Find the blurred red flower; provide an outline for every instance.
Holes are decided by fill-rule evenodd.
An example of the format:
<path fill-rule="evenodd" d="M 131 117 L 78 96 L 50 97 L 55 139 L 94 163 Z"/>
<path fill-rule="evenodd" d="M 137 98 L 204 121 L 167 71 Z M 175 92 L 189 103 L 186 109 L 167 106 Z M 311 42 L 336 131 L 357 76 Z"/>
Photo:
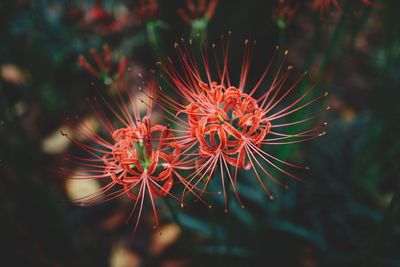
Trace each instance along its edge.
<path fill-rule="evenodd" d="M 298 9 L 298 5 L 294 3 L 293 3 L 289 0 L 279 0 L 277 6 L 274 8 L 273 12 L 273 16 L 274 20 L 279 24 L 277 25 L 284 28 L 287 24 L 290 24 L 292 20 Z"/>
<path fill-rule="evenodd" d="M 104 55 L 103 57 L 93 48 L 89 50 L 89 52 L 95 64 L 95 66 L 89 63 L 84 55 L 79 55 L 78 60 L 78 64 L 89 73 L 95 77 L 102 80 L 107 86 L 113 84 L 117 87 L 124 85 L 124 76 L 127 70 L 127 65 L 128 63 L 126 57 L 120 57 L 117 68 L 115 70 L 113 67 L 113 60 L 111 51 L 109 45 L 105 44 L 103 47 L 103 51 Z"/>
<path fill-rule="evenodd" d="M 194 0 L 186 0 L 185 2 L 186 6 L 186 10 L 180 7 L 177 11 L 180 16 L 185 23 L 189 25 L 194 21 L 204 19 L 208 21 L 211 19 L 214 14 L 218 4 L 218 0 L 210 0 L 210 1 L 207 6 L 206 4 L 206 0 L 199 0 L 197 5 L 192 1 Z"/>
<path fill-rule="evenodd" d="M 321 14 L 329 14 L 330 11 L 331 9 L 333 5 L 336 10 L 342 11 L 342 8 L 338 0 L 313 0 L 311 4 L 311 8 L 315 10 L 319 10 Z M 377 8 L 382 7 L 382 5 L 377 3 L 375 3 L 369 0 L 361 0 L 361 2 L 367 5 Z"/>
<path fill-rule="evenodd" d="M 120 18 L 116 19 L 113 14 L 109 11 L 103 8 L 102 4 L 103 0 L 95 0 L 93 7 L 86 11 L 85 10 L 83 18 L 81 21 L 82 26 L 86 29 L 95 32 L 99 33 L 103 35 L 107 35 L 111 33 L 118 32 L 124 28 L 128 21 L 128 16 L 124 16 Z"/>
<path fill-rule="evenodd" d="M 157 0 L 141 0 L 139 3 L 138 7 L 136 8 L 135 13 L 141 23 L 143 23 L 154 20 L 157 18 L 159 7 Z"/>

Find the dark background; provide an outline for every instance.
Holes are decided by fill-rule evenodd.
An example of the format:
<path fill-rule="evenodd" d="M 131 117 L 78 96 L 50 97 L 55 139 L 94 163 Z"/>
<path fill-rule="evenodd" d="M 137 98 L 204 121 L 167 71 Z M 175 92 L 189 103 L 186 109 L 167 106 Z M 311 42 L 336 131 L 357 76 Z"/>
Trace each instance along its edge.
<path fill-rule="evenodd" d="M 78 207 L 70 200 L 76 195 L 97 184 L 71 183 L 55 171 L 63 162 L 63 155 L 76 149 L 58 132 L 64 127 L 74 127 L 65 123 L 65 118 L 78 115 L 78 119 L 93 123 L 93 114 L 84 99 L 98 93 L 109 94 L 103 81 L 88 74 L 77 63 L 78 54 L 84 54 L 89 61 L 88 49 L 92 47 L 100 51 L 103 44 L 108 43 L 112 48 L 115 63 L 121 55 L 127 57 L 133 75 L 153 69 L 158 56 L 173 55 L 173 42 L 180 37 L 189 37 L 193 29 L 182 21 L 176 10 L 184 7 L 184 0 L 159 0 L 159 12 L 147 19 L 139 10 L 139 1 L 107 0 L 101 6 L 111 14 L 98 18 L 89 17 L 94 1 L 4 0 L 0 3 L 0 192 L 1 266 L 300 266 L 304 267 L 335 266 L 400 266 L 399 130 L 400 100 L 400 1 L 381 1 L 382 8 L 374 8 L 356 0 L 341 2 L 342 12 L 332 6 L 328 13 L 310 9 L 310 1 L 288 1 L 296 10 L 287 16 L 277 9 L 278 1 L 252 0 L 221 0 L 207 28 L 199 31 L 213 42 L 219 43 L 220 35 L 232 31 L 231 65 L 240 67 L 244 39 L 257 39 L 256 53 L 249 79 L 256 79 L 278 45 L 289 50 L 288 59 L 298 73 L 308 69 L 310 78 L 301 84 L 298 94 L 314 81 L 319 80 L 318 92 L 329 91 L 329 96 L 324 104 L 332 108 L 324 118 L 329 124 L 327 136 L 304 144 L 278 147 L 274 151 L 280 158 L 302 163 L 312 168 L 305 183 L 291 182 L 290 191 L 274 188 L 276 201 L 270 202 L 258 186 L 242 186 L 241 195 L 249 204 L 244 211 L 232 202 L 230 212 L 224 214 L 221 200 L 210 210 L 195 204 L 181 211 L 177 203 L 178 222 L 161 203 L 159 213 L 162 220 L 161 233 L 152 230 L 151 212 L 147 210 L 135 238 L 130 239 L 133 222 L 124 223 L 129 213 L 130 201 L 124 198 L 93 207 Z M 128 22 L 124 27 L 108 30 L 108 26 L 123 19 L 128 14 Z"/>

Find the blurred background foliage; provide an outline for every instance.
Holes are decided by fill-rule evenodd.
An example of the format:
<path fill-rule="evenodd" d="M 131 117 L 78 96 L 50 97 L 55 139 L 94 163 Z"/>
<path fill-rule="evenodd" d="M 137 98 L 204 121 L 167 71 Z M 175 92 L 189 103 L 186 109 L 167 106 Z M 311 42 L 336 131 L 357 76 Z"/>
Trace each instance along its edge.
<path fill-rule="evenodd" d="M 328 14 L 311 9 L 309 1 L 220 0 L 214 14 L 200 14 L 189 22 L 182 19 L 182 10 L 187 9 L 183 0 L 138 1 L 116 0 L 95 1 L 59 0 L 2 0 L 0 4 L 0 149 L 0 224 L 2 244 L 0 264 L 6 266 L 300 266 L 307 267 L 330 266 L 400 266 L 399 242 L 400 238 L 399 126 L 400 112 L 400 2 L 396 0 L 378 1 L 384 7 L 374 8 L 357 0 L 341 1 L 342 11 L 332 7 Z M 209 40 L 218 42 L 220 34 L 232 31 L 232 65 L 240 66 L 243 41 L 247 38 L 258 40 L 250 79 L 257 79 L 260 70 L 273 54 L 275 45 L 289 50 L 289 60 L 299 72 L 308 69 L 310 78 L 301 82 L 299 94 L 317 79 L 319 93 L 327 89 L 330 94 L 327 103 L 331 108 L 325 119 L 329 124 L 327 136 L 305 144 L 278 147 L 275 151 L 280 158 L 303 163 L 312 168 L 305 183 L 290 182 L 290 191 L 274 187 L 275 199 L 271 203 L 256 183 L 240 184 L 239 189 L 248 206 L 243 210 L 232 200 L 229 213 L 224 213 L 222 199 L 215 198 L 216 205 L 210 210 L 197 203 L 181 209 L 171 201 L 172 209 L 161 203 L 162 226 L 160 232 L 152 230 L 151 213 L 146 213 L 135 238 L 131 241 L 132 222 L 124 223 L 129 213 L 130 201 L 124 198 L 98 206 L 84 208 L 74 205 L 71 199 L 97 188 L 99 184 L 74 182 L 59 176 L 55 170 L 63 163 L 63 155 L 74 148 L 60 133 L 60 129 L 73 129 L 82 120 L 96 128 L 96 121 L 84 98 L 98 94 L 112 94 L 105 84 L 107 75 L 98 80 L 81 69 L 77 63 L 78 55 L 83 54 L 87 59 L 90 47 L 100 51 L 105 43 L 111 46 L 115 66 L 121 56 L 127 56 L 130 76 L 147 75 L 159 56 L 173 55 L 173 42 L 179 38 L 200 35 L 200 41 Z M 66 117 L 76 117 L 74 124 L 66 123 Z M 250 172 L 242 172 L 243 177 L 254 175 Z"/>

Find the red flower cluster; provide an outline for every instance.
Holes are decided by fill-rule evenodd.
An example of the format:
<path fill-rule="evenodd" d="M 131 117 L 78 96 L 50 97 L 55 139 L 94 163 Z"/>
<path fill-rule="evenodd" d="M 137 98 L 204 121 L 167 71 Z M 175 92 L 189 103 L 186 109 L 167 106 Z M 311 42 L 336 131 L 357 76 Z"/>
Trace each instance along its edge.
<path fill-rule="evenodd" d="M 273 17 L 277 22 L 279 27 L 285 27 L 286 24 L 290 24 L 298 9 L 298 5 L 297 3 L 293 3 L 289 0 L 279 0 L 277 6 L 274 8 L 273 13 Z"/>
<path fill-rule="evenodd" d="M 270 129 L 270 123 L 267 121 L 262 121 L 262 111 L 258 106 L 257 101 L 249 95 L 234 87 L 227 88 L 212 81 L 211 88 L 205 83 L 200 82 L 199 86 L 204 90 L 204 94 L 200 95 L 197 101 L 189 104 L 183 112 L 187 114 L 191 137 L 195 137 L 199 142 L 199 155 L 204 158 L 215 157 L 217 153 L 221 153 L 226 161 L 230 165 L 242 168 L 250 169 L 250 164 L 244 164 L 245 160 L 244 141 L 244 137 L 251 141 L 258 147 Z"/>
<path fill-rule="evenodd" d="M 136 15 L 142 23 L 154 20 L 157 18 L 159 6 L 156 0 L 152 0 L 144 1 L 146 0 L 141 0 L 136 10 Z"/>
<path fill-rule="evenodd" d="M 118 66 L 115 70 L 112 63 L 113 63 L 112 54 L 109 46 L 106 43 L 103 47 L 104 55 L 103 59 L 100 55 L 95 49 L 90 49 L 89 52 L 95 64 L 95 66 L 89 63 L 83 55 L 79 55 L 78 60 L 78 64 L 89 73 L 95 77 L 102 80 L 107 86 L 113 84 L 117 87 L 121 87 L 124 83 L 124 75 L 127 70 L 127 61 L 125 57 L 122 57 L 119 59 Z"/>
<path fill-rule="evenodd" d="M 332 6 L 334 6 L 334 8 L 340 11 L 342 11 L 342 8 L 338 0 L 313 0 L 311 4 L 311 8 L 315 10 L 319 10 L 321 14 L 328 14 L 330 11 Z M 375 3 L 369 0 L 361 0 L 361 2 L 367 5 L 371 6 L 375 8 L 379 8 L 383 6 L 382 5 L 377 3 Z"/>
<path fill-rule="evenodd" d="M 243 206 L 238 192 L 239 170 L 252 170 L 259 183 L 272 200 L 273 194 L 266 186 L 264 177 L 287 189 L 286 184 L 277 180 L 268 166 L 296 180 L 302 180 L 284 167 L 308 169 L 285 161 L 271 154 L 269 147 L 276 145 L 290 144 L 310 140 L 325 134 L 324 124 L 317 124 L 300 132 L 291 133 L 281 130 L 294 125 L 308 124 L 313 120 L 319 117 L 321 113 L 307 117 L 294 119 L 289 117 L 305 109 L 325 96 L 308 97 L 315 86 L 309 88 L 299 96 L 294 95 L 295 89 L 305 74 L 293 80 L 289 78 L 293 68 L 285 62 L 286 50 L 282 60 L 277 66 L 273 57 L 254 85 L 250 86 L 248 78 L 254 47 L 249 41 L 245 41 L 245 48 L 239 81 L 235 82 L 230 71 L 229 40 L 222 42 L 222 65 L 217 62 L 218 55 L 214 44 L 211 53 L 208 48 L 199 47 L 197 51 L 200 58 L 195 57 L 195 48 L 192 41 L 175 45 L 180 64 L 176 64 L 170 59 L 160 62 L 164 73 L 163 77 L 168 87 L 160 88 L 158 97 L 154 97 L 155 83 L 148 83 L 149 91 L 140 89 L 140 97 L 138 92 L 118 92 L 118 97 L 113 104 L 103 103 L 114 116 L 116 123 L 109 119 L 98 102 L 94 101 L 95 111 L 105 130 L 106 137 L 90 131 L 85 126 L 79 131 L 93 141 L 93 146 L 74 141 L 81 148 L 88 153 L 89 158 L 69 157 L 68 160 L 78 164 L 81 168 L 72 172 L 74 178 L 93 179 L 104 179 L 107 184 L 98 192 L 79 200 L 81 204 L 92 204 L 112 199 L 125 194 L 135 202 L 130 216 L 139 208 L 134 233 L 137 229 L 146 194 L 150 201 L 155 219 L 155 224 L 158 226 L 155 198 L 171 196 L 183 204 L 186 196 L 191 194 L 208 206 L 202 198 L 218 169 L 227 212 L 227 191 L 232 188 L 239 203 Z M 154 125 L 150 124 L 153 101 L 166 115 L 159 115 L 173 126 Z M 107 67 L 109 60 L 108 48 L 105 48 L 106 59 L 102 62 L 95 53 L 93 57 L 99 66 Z M 146 116 L 142 117 L 137 106 L 138 99 L 147 107 Z M 81 64 L 96 77 L 100 72 L 81 62 Z M 182 189 L 181 197 L 176 197 L 171 191 L 177 192 Z M 274 75 L 270 74 L 275 67 Z"/>
<path fill-rule="evenodd" d="M 214 14 L 218 4 L 218 0 L 210 0 L 210 4 L 206 5 L 206 0 L 199 0 L 197 5 L 194 4 L 192 0 L 186 0 L 186 10 L 181 8 L 177 11 L 180 16 L 185 23 L 189 25 L 194 21 L 204 19 L 208 21 L 211 19 Z"/>
<path fill-rule="evenodd" d="M 61 133 L 71 140 L 86 153 L 87 157 L 68 156 L 64 158 L 69 162 L 78 165 L 78 169 L 61 168 L 63 173 L 74 179 L 102 179 L 106 184 L 101 190 L 77 200 L 76 203 L 83 205 L 95 205 L 125 195 L 135 201 L 130 217 L 137 212 L 137 217 L 133 235 L 136 231 L 141 216 L 145 198 L 147 196 L 151 204 L 155 219 L 155 224 L 158 229 L 159 223 L 154 198 L 170 196 L 183 203 L 181 198 L 175 197 L 171 192 L 172 187 L 178 183 L 187 187 L 187 183 L 178 171 L 193 168 L 193 161 L 182 155 L 181 151 L 182 147 L 176 140 L 169 127 L 157 124 L 152 126 L 150 120 L 152 108 L 150 103 L 146 103 L 142 100 L 148 107 L 146 116 L 141 117 L 140 112 L 134 103 L 137 103 L 138 97 L 136 93 L 128 93 L 124 96 L 118 92 L 117 110 L 108 102 L 100 103 L 96 98 L 91 102 L 94 110 L 105 131 L 105 137 L 94 132 L 87 126 L 83 124 L 78 130 L 80 134 L 92 141 L 93 145 L 88 145 L 72 138 L 67 134 Z M 109 119 L 105 114 L 101 105 L 105 105 L 115 118 L 115 122 Z M 154 92 L 154 85 L 150 84 L 149 91 Z M 190 187 L 189 191 L 198 197 Z"/>
<path fill-rule="evenodd" d="M 307 97 L 315 86 L 311 87 L 299 97 L 295 98 L 290 104 L 283 106 L 284 101 L 294 96 L 293 92 L 303 77 L 305 73 L 290 83 L 289 75 L 292 70 L 292 66 L 286 64 L 284 58 L 280 64 L 277 71 L 272 78 L 268 76 L 274 62 L 273 58 L 256 83 L 251 88 L 247 80 L 254 46 L 246 41 L 239 83 L 235 84 L 231 79 L 229 63 L 229 40 L 222 47 L 222 64 L 217 63 L 218 56 L 213 45 L 212 52 L 199 46 L 200 60 L 194 57 L 192 40 L 187 48 L 185 42 L 175 45 L 179 56 L 180 68 L 171 59 L 161 63 L 165 73 L 164 77 L 171 90 L 184 99 L 185 105 L 170 97 L 165 91 L 161 92 L 161 97 L 157 100 L 160 105 L 171 114 L 184 115 L 179 121 L 183 129 L 178 132 L 184 136 L 181 146 L 186 146 L 192 155 L 202 158 L 202 165 L 186 179 L 196 187 L 205 180 L 204 184 L 201 190 L 205 190 L 213 176 L 216 169 L 220 170 L 221 183 L 226 205 L 226 183 L 231 184 L 237 199 L 241 203 L 237 189 L 238 169 L 253 170 L 260 184 L 272 200 L 273 195 L 267 188 L 260 174 L 260 170 L 273 182 L 287 188 L 286 184 L 278 181 L 265 166 L 262 161 L 284 174 L 297 180 L 302 180 L 279 165 L 304 169 L 308 169 L 285 161 L 272 155 L 262 147 L 266 146 L 288 144 L 301 142 L 312 139 L 325 134 L 324 128 L 325 124 L 318 124 L 311 128 L 297 133 L 288 133 L 277 130 L 297 124 L 304 124 L 320 116 L 320 114 L 288 122 L 275 123 L 279 120 L 290 120 L 290 115 L 297 113 L 324 97 L 326 94 L 307 100 Z M 265 85 L 267 78 L 272 80 L 266 89 Z M 229 165 L 235 169 L 233 175 Z M 210 70 L 216 70 L 216 75 Z M 228 179 L 223 178 L 226 174 Z"/>
<path fill-rule="evenodd" d="M 81 25 L 86 29 L 93 32 L 99 33 L 103 35 L 107 35 L 122 30 L 126 26 L 128 18 L 126 16 L 116 19 L 113 14 L 109 11 L 103 8 L 102 4 L 103 0 L 95 0 L 93 7 L 86 11 L 84 16 L 81 21 Z"/>

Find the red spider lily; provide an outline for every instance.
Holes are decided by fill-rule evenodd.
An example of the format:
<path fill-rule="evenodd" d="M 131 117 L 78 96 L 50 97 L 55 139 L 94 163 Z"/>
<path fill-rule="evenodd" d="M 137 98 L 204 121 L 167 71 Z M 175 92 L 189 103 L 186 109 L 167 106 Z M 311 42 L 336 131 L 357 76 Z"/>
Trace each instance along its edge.
<path fill-rule="evenodd" d="M 321 14 L 328 14 L 330 11 L 332 5 L 338 10 L 342 11 L 342 9 L 338 1 L 339 0 L 313 0 L 311 4 L 311 8 L 314 10 L 319 10 Z"/>
<path fill-rule="evenodd" d="M 325 134 L 323 128 L 324 124 L 318 124 L 310 129 L 295 133 L 286 133 L 281 130 L 294 125 L 303 125 L 319 117 L 322 113 L 289 122 L 291 114 L 298 113 L 322 98 L 324 95 L 310 99 L 306 99 L 315 85 L 285 106 L 283 104 L 289 97 L 293 97 L 294 90 L 306 73 L 291 82 L 288 77 L 292 70 L 292 66 L 285 64 L 285 58 L 281 61 L 276 74 L 270 74 L 274 59 L 271 60 L 265 70 L 261 74 L 257 83 L 249 87 L 247 79 L 255 46 L 246 41 L 239 83 L 235 84 L 231 79 L 229 68 L 229 36 L 227 42 L 222 44 L 222 51 L 223 57 L 222 64 L 218 64 L 218 55 L 213 44 L 212 53 L 206 48 L 199 47 L 200 58 L 196 59 L 193 52 L 195 48 L 190 40 L 189 48 L 182 39 L 182 44 L 175 44 L 180 64 L 179 68 L 170 58 L 161 64 L 165 74 L 164 78 L 174 92 L 185 100 L 185 104 L 179 103 L 163 90 L 158 102 L 165 110 L 179 119 L 180 126 L 184 129 L 178 131 L 182 136 L 181 145 L 187 147 L 184 152 L 196 157 L 200 156 L 203 160 L 203 164 L 192 174 L 186 180 L 195 186 L 204 180 L 203 191 L 207 187 L 216 169 L 220 170 L 221 181 L 225 202 L 225 210 L 227 210 L 226 187 L 231 184 L 237 199 L 241 203 L 237 190 L 238 169 L 252 170 L 263 188 L 272 200 L 273 196 L 266 186 L 259 172 L 264 173 L 271 181 L 287 189 L 287 185 L 274 178 L 270 170 L 264 167 L 263 162 L 280 172 L 290 177 L 302 181 L 298 177 L 283 168 L 283 166 L 302 169 L 308 168 L 289 163 L 272 155 L 268 150 L 268 146 L 298 143 L 313 139 Z M 270 79 L 272 83 L 266 88 L 261 85 Z M 232 175 L 229 165 L 235 169 Z M 286 120 L 279 124 L 279 120 Z"/>
<path fill-rule="evenodd" d="M 136 10 L 136 14 L 140 21 L 141 22 L 143 23 L 154 20 L 157 18 L 159 7 L 157 0 L 141 0 Z"/>
<path fill-rule="evenodd" d="M 120 86 L 123 81 L 123 77 L 127 70 L 127 61 L 125 57 L 121 57 L 117 68 L 115 71 L 112 67 L 112 54 L 109 47 L 106 43 L 103 47 L 104 57 L 102 58 L 98 52 L 94 49 L 90 49 L 89 52 L 94 61 L 96 67 L 89 63 L 83 55 L 79 55 L 78 60 L 78 64 L 83 68 L 89 73 L 95 77 L 102 80 L 105 84 L 109 85 L 114 83 L 117 87 Z"/>
<path fill-rule="evenodd" d="M 86 29 L 106 35 L 115 32 L 117 32 L 124 28 L 127 21 L 127 17 L 116 19 L 110 11 L 104 9 L 102 5 L 102 0 L 95 0 L 93 7 L 87 11 L 84 17 L 81 22 L 81 23 Z"/>
<path fill-rule="evenodd" d="M 124 195 L 135 201 L 128 219 L 137 213 L 137 217 L 132 236 L 136 232 L 144 206 L 145 198 L 149 199 L 155 219 L 155 225 L 159 227 L 159 223 L 155 201 L 155 197 L 166 197 L 170 196 L 180 201 L 171 192 L 172 187 L 181 184 L 187 186 L 186 182 L 176 171 L 181 170 L 188 170 L 192 168 L 191 160 L 181 156 L 181 145 L 176 142 L 169 126 L 155 125 L 150 125 L 151 104 L 142 100 L 148 108 L 146 116 L 141 117 L 137 105 L 137 97 L 132 94 L 123 95 L 118 92 L 118 98 L 114 98 L 114 105 L 105 101 L 99 101 L 95 98 L 92 103 L 97 117 L 105 131 L 105 136 L 95 133 L 84 124 L 78 130 L 80 134 L 92 141 L 93 145 L 86 144 L 74 139 L 63 133 L 62 134 L 71 140 L 86 153 L 85 157 L 72 156 L 64 157 L 67 161 L 78 166 L 77 169 L 62 168 L 62 172 L 75 179 L 98 179 L 106 184 L 97 192 L 76 200 L 80 205 L 92 205 L 102 203 Z M 105 105 L 118 121 L 112 122 L 100 106 Z"/>
<path fill-rule="evenodd" d="M 218 4 L 218 0 L 210 0 L 210 1 L 207 7 L 206 4 L 206 0 L 199 0 L 197 5 L 194 4 L 192 0 L 186 0 L 186 10 L 179 8 L 177 11 L 180 16 L 185 23 L 189 25 L 194 21 L 204 19 L 208 21 L 211 19 L 215 12 L 216 8 Z"/>
<path fill-rule="evenodd" d="M 292 20 L 298 8 L 298 5 L 296 5 L 286 0 L 280 0 L 278 3 L 277 7 L 273 10 L 273 18 L 278 22 L 278 26 L 280 23 L 289 24 Z"/>
<path fill-rule="evenodd" d="M 311 4 L 311 8 L 315 10 L 319 10 L 321 14 L 327 14 L 330 12 L 332 5 L 337 9 L 337 10 L 342 11 L 342 8 L 338 0 L 313 0 Z M 367 5 L 377 8 L 382 7 L 382 5 L 375 3 L 369 0 L 361 0 L 361 2 Z"/>
<path fill-rule="evenodd" d="M 103 8 L 102 5 L 102 1 L 100 0 L 95 0 L 94 6 L 89 10 L 88 11 L 84 19 L 84 20 L 86 24 L 93 23 L 100 23 L 113 21 L 113 17 L 111 13 Z"/>

